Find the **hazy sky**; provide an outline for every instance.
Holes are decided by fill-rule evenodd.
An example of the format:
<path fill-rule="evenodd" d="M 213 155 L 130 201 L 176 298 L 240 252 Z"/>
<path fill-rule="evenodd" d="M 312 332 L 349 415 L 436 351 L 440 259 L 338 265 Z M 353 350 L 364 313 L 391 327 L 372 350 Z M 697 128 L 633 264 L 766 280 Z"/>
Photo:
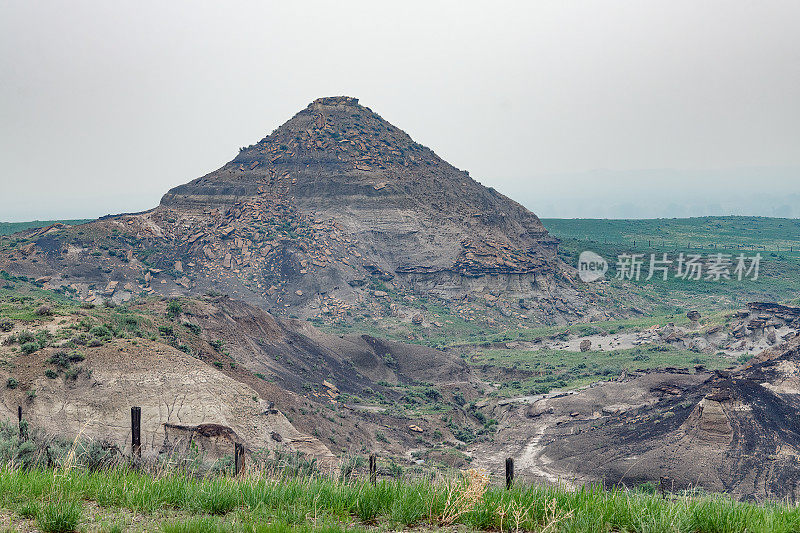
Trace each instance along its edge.
<path fill-rule="evenodd" d="M 649 1 L 413 2 L 283 1 L 279 2 L 81 1 L 0 1 L 0 221 L 92 216 L 153 208 L 166 190 L 221 166 L 243 146 L 259 140 L 318 96 L 351 95 L 478 180 L 515 198 L 542 216 L 674 216 L 735 213 L 800 216 L 800 1 Z"/>

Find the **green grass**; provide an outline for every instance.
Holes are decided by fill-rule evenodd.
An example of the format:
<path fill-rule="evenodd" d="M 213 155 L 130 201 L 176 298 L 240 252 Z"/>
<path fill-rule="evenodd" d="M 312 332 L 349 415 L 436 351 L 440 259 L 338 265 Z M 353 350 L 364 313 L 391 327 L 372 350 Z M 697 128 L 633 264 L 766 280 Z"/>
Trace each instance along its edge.
<path fill-rule="evenodd" d="M 423 529 L 454 525 L 460 530 L 515 530 L 567 532 L 599 532 L 616 531 L 639 532 L 788 532 L 800 529 L 800 508 L 774 503 L 760 505 L 735 502 L 720 496 L 679 495 L 665 499 L 656 494 L 630 490 L 607 491 L 595 486 L 575 491 L 543 486 L 518 486 L 508 492 L 498 485 L 480 489 L 480 484 L 454 479 L 439 481 L 379 481 L 375 487 L 362 480 L 348 482 L 327 478 L 253 478 L 240 480 L 224 477 L 197 479 L 170 473 L 152 476 L 142 472 L 120 469 L 93 472 L 77 468 L 68 471 L 3 469 L 0 473 L 0 506 L 19 517 L 35 517 L 42 531 L 71 531 L 87 527 L 87 504 L 100 507 L 99 516 L 118 517 L 122 511 L 159 525 L 162 531 L 360 531 L 377 526 L 380 530 Z M 476 489 L 471 498 L 467 486 Z"/>
<path fill-rule="evenodd" d="M 61 223 L 71 225 L 75 225 L 87 223 L 94 219 L 71 219 L 69 220 L 34 221 L 22 222 L 0 222 L 0 235 L 8 235 L 30 229 L 46 227 L 55 223 Z"/>
<path fill-rule="evenodd" d="M 73 499 L 58 497 L 52 501 L 47 502 L 40 508 L 36 512 L 37 521 L 40 529 L 45 533 L 70 533 L 76 530 L 83 514 L 83 508 L 81 503 Z"/>
<path fill-rule="evenodd" d="M 495 372 L 499 367 L 519 372 L 519 379 L 504 377 L 496 394 L 504 397 L 541 394 L 557 389 L 572 389 L 599 381 L 612 379 L 619 376 L 625 371 L 643 370 L 670 367 L 691 369 L 696 365 L 703 365 L 710 369 L 719 369 L 732 366 L 735 362 L 723 356 L 696 353 L 667 346 L 640 346 L 635 348 L 606 351 L 591 351 L 585 352 L 545 349 L 533 351 L 508 349 L 497 349 L 481 350 L 471 358 L 472 365 L 477 368 L 488 367 L 490 372 Z"/>

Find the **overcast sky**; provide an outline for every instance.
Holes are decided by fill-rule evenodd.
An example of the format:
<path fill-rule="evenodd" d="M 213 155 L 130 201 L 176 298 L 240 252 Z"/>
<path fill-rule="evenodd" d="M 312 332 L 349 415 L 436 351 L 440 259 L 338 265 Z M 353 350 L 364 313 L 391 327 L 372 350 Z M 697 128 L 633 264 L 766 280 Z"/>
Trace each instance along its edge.
<path fill-rule="evenodd" d="M 167 189 L 213 170 L 231 159 L 241 146 L 254 143 L 319 96 L 347 94 L 360 101 L 481 182 L 515 198 L 541 216 L 673 216 L 738 213 L 800 217 L 800 1 L 670 1 L 394 2 L 290 2 L 71 1 L 1 0 L 0 9 L 0 221 L 84 217 L 153 208 Z"/>

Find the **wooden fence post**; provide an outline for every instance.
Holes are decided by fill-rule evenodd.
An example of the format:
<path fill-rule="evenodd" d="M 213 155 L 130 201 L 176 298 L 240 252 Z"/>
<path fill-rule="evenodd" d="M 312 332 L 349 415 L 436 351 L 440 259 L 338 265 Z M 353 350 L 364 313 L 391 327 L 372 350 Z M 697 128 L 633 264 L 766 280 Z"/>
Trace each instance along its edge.
<path fill-rule="evenodd" d="M 369 457 L 369 467 L 370 482 L 373 486 L 376 484 L 377 466 L 376 455 L 372 453 Z"/>
<path fill-rule="evenodd" d="M 21 440 L 27 440 L 27 423 L 23 421 L 22 407 L 18 405 L 18 421 L 19 435 Z"/>
<path fill-rule="evenodd" d="M 140 459 L 141 457 L 141 407 L 131 407 L 131 420 L 132 442 L 131 456 Z"/>
<path fill-rule="evenodd" d="M 662 498 L 666 498 L 666 492 L 672 492 L 673 486 L 668 487 L 668 485 L 675 485 L 671 478 L 663 476 L 660 476 L 659 481 L 659 491 L 662 497 Z"/>
<path fill-rule="evenodd" d="M 245 468 L 245 457 L 244 448 L 242 444 L 238 442 L 234 443 L 234 472 L 237 477 L 243 473 Z"/>
<path fill-rule="evenodd" d="M 506 490 L 510 490 L 513 484 L 514 472 L 514 462 L 513 458 L 508 457 L 510 458 L 506 458 L 505 462 Z"/>

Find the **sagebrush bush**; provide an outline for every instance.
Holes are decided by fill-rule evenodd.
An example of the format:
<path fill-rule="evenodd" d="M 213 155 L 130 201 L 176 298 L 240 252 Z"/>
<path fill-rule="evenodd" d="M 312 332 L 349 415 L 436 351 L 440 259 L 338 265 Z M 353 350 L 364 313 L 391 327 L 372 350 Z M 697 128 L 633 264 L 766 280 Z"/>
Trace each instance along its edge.
<path fill-rule="evenodd" d="M 70 366 L 70 357 L 68 352 L 61 350 L 54 352 L 48 359 L 47 362 L 63 369 L 68 369 Z"/>
<path fill-rule="evenodd" d="M 90 334 L 95 337 L 104 340 L 110 340 L 113 336 L 112 332 L 109 328 L 104 325 L 99 325 L 91 328 L 89 331 Z"/>
<path fill-rule="evenodd" d="M 28 330 L 24 329 L 18 333 L 17 332 L 16 338 L 16 342 L 20 344 L 20 345 L 32 342 L 34 342 L 36 339 L 35 335 Z"/>
<path fill-rule="evenodd" d="M 28 355 L 34 353 L 40 349 L 40 345 L 36 342 L 27 342 L 22 344 L 20 348 L 23 353 Z"/>
<path fill-rule="evenodd" d="M 88 344 L 92 339 L 90 334 L 82 332 L 77 335 L 71 338 L 71 340 L 74 344 L 84 346 Z"/>

